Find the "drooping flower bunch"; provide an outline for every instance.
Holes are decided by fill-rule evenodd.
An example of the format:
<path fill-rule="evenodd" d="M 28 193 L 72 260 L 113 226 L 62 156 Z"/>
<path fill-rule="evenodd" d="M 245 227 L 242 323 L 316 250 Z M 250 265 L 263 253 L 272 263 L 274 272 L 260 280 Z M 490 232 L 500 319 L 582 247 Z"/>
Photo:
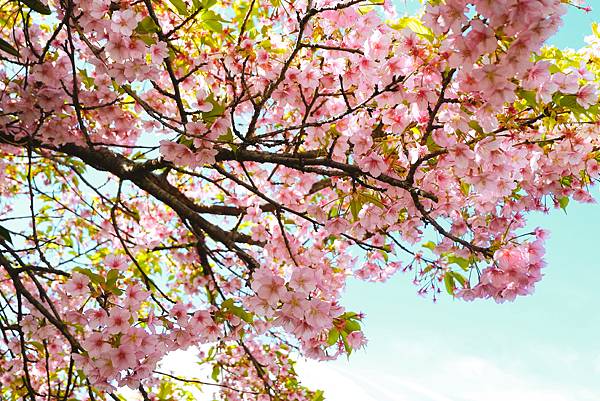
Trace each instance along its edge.
<path fill-rule="evenodd" d="M 389 1 L 171 0 L 11 0 L 1 5 L 0 54 L 0 275 L 0 384 L 0 396 L 9 399 L 118 399 L 121 386 L 136 389 L 145 401 L 192 397 L 189 387 L 216 386 L 222 400 L 320 400 L 323 396 L 300 385 L 293 367 L 293 355 L 326 360 L 365 346 L 361 313 L 345 310 L 340 298 L 349 277 L 382 282 L 398 271 L 412 272 L 419 294 L 436 296 L 442 290 L 465 300 L 490 297 L 500 303 L 532 292 L 542 276 L 545 230 L 527 228 L 527 213 L 567 207 L 569 201 L 594 202 L 588 190 L 600 176 L 598 123 L 599 33 L 579 52 L 541 47 L 558 29 L 569 2 L 558 0 L 428 0 L 420 17 L 398 17 Z M 184 377 L 164 371 L 159 362 L 175 349 L 195 352 L 211 373 L 207 378 Z"/>

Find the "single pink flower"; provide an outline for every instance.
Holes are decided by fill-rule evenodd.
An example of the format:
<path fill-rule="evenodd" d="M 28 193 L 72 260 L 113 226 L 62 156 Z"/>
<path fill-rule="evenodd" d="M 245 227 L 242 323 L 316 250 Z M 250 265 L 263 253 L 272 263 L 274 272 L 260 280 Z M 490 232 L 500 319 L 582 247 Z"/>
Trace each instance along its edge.
<path fill-rule="evenodd" d="M 64 286 L 67 293 L 74 296 L 85 295 L 89 293 L 89 289 L 88 284 L 90 283 L 90 279 L 85 275 L 78 272 L 75 272 L 67 282 Z"/>

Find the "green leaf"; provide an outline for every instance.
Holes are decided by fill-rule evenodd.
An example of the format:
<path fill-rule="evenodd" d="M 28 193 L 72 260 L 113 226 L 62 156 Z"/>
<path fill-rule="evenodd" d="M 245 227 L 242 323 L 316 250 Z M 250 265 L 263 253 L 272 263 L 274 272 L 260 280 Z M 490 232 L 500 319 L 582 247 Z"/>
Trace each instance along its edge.
<path fill-rule="evenodd" d="M 174 6 L 178 13 L 185 16 L 189 15 L 189 11 L 188 11 L 186 3 L 182 0 L 169 0 L 170 3 Z"/>
<path fill-rule="evenodd" d="M 562 187 L 571 187 L 572 181 L 573 181 L 573 177 L 571 176 L 563 176 L 559 181 Z"/>
<path fill-rule="evenodd" d="M 202 2 L 200 2 L 200 0 L 194 0 L 194 4 L 196 4 L 196 1 L 198 1 L 198 3 L 201 3 L 201 7 L 206 10 L 207 10 L 212 7 L 217 3 L 217 0 L 202 0 Z M 198 7 L 200 6 L 195 6 Z"/>
<path fill-rule="evenodd" d="M 51 11 L 49 7 L 40 1 L 38 0 L 18 0 L 22 3 L 31 9 L 41 14 L 46 15 L 50 15 Z"/>
<path fill-rule="evenodd" d="M 518 93 L 519 96 L 526 101 L 527 105 L 535 108 L 537 106 L 537 102 L 536 95 L 535 91 L 531 91 L 519 90 Z"/>
<path fill-rule="evenodd" d="M 233 313 L 247 323 L 251 324 L 255 322 L 254 321 L 252 314 L 244 310 L 244 309 L 240 307 L 236 307 L 236 309 Z"/>
<path fill-rule="evenodd" d="M 455 264 L 459 265 L 462 268 L 466 270 L 469 266 L 469 260 L 464 258 L 453 255 L 449 255 L 447 259 L 448 259 L 448 263 Z"/>
<path fill-rule="evenodd" d="M 423 274 L 427 273 L 435 268 L 435 266 L 431 264 L 428 265 L 424 268 L 422 272 Z"/>
<path fill-rule="evenodd" d="M 120 274 L 119 270 L 115 269 L 111 269 L 107 274 L 106 279 L 106 286 L 109 288 L 115 287 Z"/>
<path fill-rule="evenodd" d="M 154 19 L 149 16 L 147 16 L 139 22 L 135 30 L 138 34 L 145 34 L 158 32 L 161 29 L 155 24 Z"/>
<path fill-rule="evenodd" d="M 233 306 L 234 308 L 234 302 L 235 302 L 233 298 L 228 298 L 222 302 L 221 307 L 223 309 L 231 309 Z"/>
<path fill-rule="evenodd" d="M 470 120 L 468 124 L 470 128 L 474 129 L 474 130 L 480 134 L 484 134 L 484 130 L 483 129 L 477 121 L 473 120 Z"/>
<path fill-rule="evenodd" d="M 464 288 L 467 282 L 466 278 L 459 273 L 457 272 L 450 272 L 455 280 L 459 282 L 461 284 Z"/>
<path fill-rule="evenodd" d="M 551 64 L 548 69 L 548 70 L 551 74 L 555 74 L 555 73 L 563 71 L 555 64 Z M 561 56 L 562 58 L 562 55 Z"/>
<path fill-rule="evenodd" d="M 460 188 L 462 193 L 466 196 L 468 196 L 470 192 L 470 184 L 466 182 L 461 182 Z"/>
<path fill-rule="evenodd" d="M 339 319 L 344 320 L 352 319 L 356 319 L 358 316 L 358 314 L 354 312 L 346 312 L 339 316 Z"/>
<path fill-rule="evenodd" d="M 563 209 L 565 212 L 566 214 L 566 209 L 569 203 L 569 197 L 565 196 L 564 196 L 560 198 L 559 198 L 558 202 L 561 209 Z"/>
<path fill-rule="evenodd" d="M 448 271 L 444 276 L 444 282 L 446 290 L 450 295 L 454 295 L 455 287 L 454 279 L 452 275 Z"/>
<path fill-rule="evenodd" d="M 253 319 L 252 314 L 248 312 L 241 307 L 234 304 L 234 300 L 231 298 L 224 300 L 221 306 L 222 310 L 226 311 L 238 317 L 248 323 L 253 323 Z"/>
<path fill-rule="evenodd" d="M 238 145 L 234 143 L 234 138 L 232 129 L 228 129 L 227 132 L 219 136 L 218 140 L 227 144 L 233 152 L 237 152 L 237 150 L 239 146 Z"/>
<path fill-rule="evenodd" d="M 325 400 L 324 393 L 322 390 L 316 390 L 311 400 L 312 401 L 323 401 Z"/>
<path fill-rule="evenodd" d="M 216 347 L 210 347 L 209 352 L 208 350 L 207 357 L 206 356 L 205 360 L 212 360 L 216 354 L 217 352 L 217 351 Z"/>
<path fill-rule="evenodd" d="M 353 217 L 354 221 L 357 221 L 359 217 L 359 213 L 362 207 L 362 205 L 359 199 L 360 198 L 353 198 L 350 203 L 350 210 Z"/>
<path fill-rule="evenodd" d="M 327 344 L 330 346 L 334 345 L 338 340 L 340 335 L 339 331 L 335 328 L 334 328 L 329 331 L 327 340 Z"/>
<path fill-rule="evenodd" d="M 430 241 L 423 244 L 422 243 L 422 247 L 432 250 L 436 247 L 436 244 L 434 242 Z"/>
<path fill-rule="evenodd" d="M 344 329 L 347 333 L 350 333 L 356 331 L 360 331 L 361 327 L 359 323 L 357 321 L 353 320 L 347 320 L 345 324 Z"/>
<path fill-rule="evenodd" d="M 87 73 L 87 69 L 78 69 L 79 72 L 82 79 L 82 81 L 86 87 L 86 88 L 90 89 L 94 87 L 95 83 L 94 78 L 90 77 Z"/>
<path fill-rule="evenodd" d="M 2 226 L 0 226 L 0 240 L 3 240 L 12 244 L 12 239 L 10 233 L 7 229 Z"/>
<path fill-rule="evenodd" d="M 561 106 L 564 107 L 577 114 L 581 114 L 585 113 L 585 109 L 577 102 L 577 96 L 575 95 L 564 95 L 559 99 L 557 103 Z"/>
<path fill-rule="evenodd" d="M 350 353 L 351 355 L 352 349 L 347 341 L 347 334 L 346 332 L 342 332 L 340 333 L 342 341 L 342 342 L 344 346 L 345 350 L 349 357 Z"/>
<path fill-rule="evenodd" d="M 216 364 L 218 365 L 214 365 L 212 370 L 211 377 L 214 381 L 218 381 L 220 370 L 220 365 Z"/>
<path fill-rule="evenodd" d="M 12 55 L 16 57 L 20 57 L 20 54 L 17 49 L 16 49 L 8 42 L 1 38 L 0 39 L 0 50 L 1 50 Z"/>
<path fill-rule="evenodd" d="M 597 22 L 593 22 L 595 23 L 592 23 L 592 31 L 595 36 L 599 38 L 600 38 L 600 33 L 599 24 Z"/>
<path fill-rule="evenodd" d="M 207 97 L 208 102 L 210 102 L 213 106 L 212 111 L 202 113 L 202 119 L 205 123 L 210 124 L 214 122 L 216 118 L 222 115 L 225 110 L 225 106 L 220 103 L 215 99 L 212 93 Z"/>
<path fill-rule="evenodd" d="M 426 145 L 429 151 L 431 152 L 435 152 L 440 150 L 443 148 L 436 143 L 431 135 L 427 136 Z"/>
<path fill-rule="evenodd" d="M 218 141 L 228 143 L 232 143 L 234 139 L 232 130 L 230 129 L 228 129 L 226 133 L 223 134 L 218 137 Z"/>
<path fill-rule="evenodd" d="M 92 283 L 97 284 L 104 284 L 105 280 L 102 276 L 92 272 L 90 269 L 78 267 L 76 267 L 72 269 L 74 272 L 78 272 L 85 275 L 89 278 Z"/>
<path fill-rule="evenodd" d="M 380 250 L 380 253 L 384 259 L 384 260 L 387 264 L 389 261 L 389 256 L 388 252 L 390 251 L 384 250 Z"/>
<path fill-rule="evenodd" d="M 37 352 L 44 352 L 44 345 L 41 343 L 36 341 L 32 341 L 28 343 L 32 345 L 39 351 Z"/>
<path fill-rule="evenodd" d="M 403 17 L 398 20 L 390 24 L 393 29 L 400 30 L 407 28 L 415 33 L 431 42 L 433 41 L 434 37 L 433 31 L 426 27 L 418 18 L 412 17 Z"/>
<path fill-rule="evenodd" d="M 361 202 L 366 203 L 371 203 L 373 204 L 381 209 L 385 209 L 385 207 L 381 200 L 367 192 L 360 192 L 359 195 Z"/>
<path fill-rule="evenodd" d="M 180 144 L 184 145 L 189 148 L 191 148 L 193 144 L 193 139 L 186 136 L 181 135 L 177 140 L 176 142 Z"/>
<path fill-rule="evenodd" d="M 223 20 L 220 15 L 217 14 L 211 10 L 206 10 L 202 15 L 202 21 L 206 28 L 213 32 L 222 33 L 223 29 L 221 22 Z"/>
<path fill-rule="evenodd" d="M 434 38 L 433 32 L 420 21 L 416 18 L 411 18 L 405 26 L 417 34 L 423 37 L 429 41 L 432 42 Z"/>
<path fill-rule="evenodd" d="M 160 400 L 162 400 L 169 399 L 171 394 L 173 393 L 173 383 L 168 381 L 162 381 L 160 384 L 159 390 L 157 395 Z"/>

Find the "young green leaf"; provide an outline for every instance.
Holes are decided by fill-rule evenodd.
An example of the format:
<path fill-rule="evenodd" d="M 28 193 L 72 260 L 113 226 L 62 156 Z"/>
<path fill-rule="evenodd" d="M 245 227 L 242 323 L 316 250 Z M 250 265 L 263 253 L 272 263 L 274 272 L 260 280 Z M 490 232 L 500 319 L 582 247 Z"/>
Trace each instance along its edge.
<path fill-rule="evenodd" d="M 108 290 L 116 289 L 116 283 L 119 278 L 120 274 L 119 270 L 115 269 L 111 269 L 107 274 L 106 279 L 106 286 Z"/>
<path fill-rule="evenodd" d="M 559 98 L 558 103 L 560 106 L 565 107 L 571 111 L 576 114 L 582 114 L 586 111 L 585 110 L 577 101 L 577 96 L 575 95 L 564 95 L 563 97 Z"/>
<path fill-rule="evenodd" d="M 105 283 L 105 278 L 100 275 L 92 272 L 90 269 L 78 267 L 76 267 L 72 270 L 75 272 L 78 272 L 85 275 L 89 278 L 92 283 L 101 285 Z"/>
<path fill-rule="evenodd" d="M 427 243 L 422 244 L 422 247 L 432 250 L 435 249 L 436 245 L 434 242 L 430 241 L 426 242 Z"/>
<path fill-rule="evenodd" d="M 339 338 L 340 333 L 339 332 L 336 328 L 334 328 L 329 331 L 327 340 L 327 344 L 330 346 L 334 345 L 338 340 Z"/>
<path fill-rule="evenodd" d="M 520 97 L 526 101 L 527 105 L 534 108 L 537 106 L 537 102 L 536 95 L 535 91 L 532 91 L 518 90 L 517 93 Z"/>
<path fill-rule="evenodd" d="M 322 390 L 317 390 L 314 394 L 311 401 L 323 401 L 325 400 L 324 393 Z"/>
<path fill-rule="evenodd" d="M 220 33 L 224 30 L 221 21 L 223 21 L 220 15 L 217 14 L 211 10 L 208 10 L 202 13 L 202 21 L 206 28 L 213 32 Z"/>
<path fill-rule="evenodd" d="M 449 273 L 452 274 L 453 278 L 461 284 L 464 288 L 467 282 L 467 279 L 459 273 L 454 271 Z"/>
<path fill-rule="evenodd" d="M 202 0 L 201 5 L 202 8 L 206 10 L 210 8 L 216 4 L 217 2 L 217 0 Z M 201 2 L 199 1 L 198 1 L 199 3 Z"/>
<path fill-rule="evenodd" d="M 458 265 L 465 270 L 467 270 L 469 266 L 469 260 L 464 258 L 453 255 L 449 255 L 448 258 L 448 263 L 452 264 L 456 264 Z"/>
<path fill-rule="evenodd" d="M 212 370 L 211 377 L 214 381 L 218 381 L 220 372 L 220 365 L 216 364 L 217 365 L 214 365 Z"/>
<path fill-rule="evenodd" d="M 155 24 L 154 19 L 149 16 L 147 16 L 140 21 L 135 29 L 136 32 L 140 34 L 145 34 L 158 32 L 161 29 Z"/>
<path fill-rule="evenodd" d="M 561 209 L 566 213 L 566 209 L 569 203 L 569 198 L 566 196 L 562 196 L 564 197 L 559 198 L 558 202 Z"/>
<path fill-rule="evenodd" d="M 189 11 L 188 11 L 186 3 L 182 0 L 169 0 L 169 1 L 175 8 L 179 14 L 186 16 L 189 15 Z"/>
<path fill-rule="evenodd" d="M 455 287 L 454 278 L 450 272 L 449 272 L 444 275 L 444 282 L 446 290 L 450 295 L 454 295 Z"/>
<path fill-rule="evenodd" d="M 348 333 L 356 331 L 360 331 L 361 327 L 359 323 L 357 321 L 353 320 L 349 320 L 345 322 L 344 330 Z"/>
<path fill-rule="evenodd" d="M 350 208 L 352 216 L 354 221 L 357 221 L 359 218 L 359 213 L 362 207 L 362 205 L 360 202 L 359 198 L 353 198 L 350 203 Z"/>

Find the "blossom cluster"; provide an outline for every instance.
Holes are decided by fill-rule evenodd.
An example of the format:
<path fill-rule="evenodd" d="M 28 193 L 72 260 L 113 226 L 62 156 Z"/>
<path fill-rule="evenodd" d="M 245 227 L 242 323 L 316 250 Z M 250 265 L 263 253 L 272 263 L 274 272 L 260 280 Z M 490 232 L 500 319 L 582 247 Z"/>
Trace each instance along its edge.
<path fill-rule="evenodd" d="M 531 293 L 542 276 L 545 231 L 528 229 L 528 213 L 566 207 L 569 201 L 594 202 L 589 189 L 600 177 L 598 39 L 582 52 L 563 53 L 542 45 L 559 27 L 568 4 L 560 0 L 428 0 L 421 18 L 397 16 L 389 0 L 375 6 L 358 0 L 273 1 L 77 0 L 67 3 L 30 0 L 1 5 L 0 15 L 10 28 L 0 28 L 0 54 L 7 60 L 0 68 L 0 195 L 0 213 L 9 217 L 0 221 L 0 290 L 13 296 L 0 300 L 0 328 L 5 335 L 0 349 L 23 377 L 16 380 L 7 361 L 0 361 L 0 381 L 8 393 L 61 399 L 106 396 L 122 386 L 160 392 L 188 382 L 154 372 L 170 351 L 212 346 L 212 352 L 197 351 L 212 368 L 223 400 L 268 399 L 320 400 L 296 381 L 291 352 L 325 361 L 365 346 L 361 314 L 346 310 L 340 300 L 349 277 L 383 282 L 399 271 L 413 271 L 419 294 L 438 294 L 442 281 L 448 293 L 464 300 L 491 298 L 500 303 Z M 20 200 L 28 200 L 30 228 L 7 230 L 4 222 L 22 221 Z M 82 370 L 85 381 L 74 380 L 74 369 Z"/>

